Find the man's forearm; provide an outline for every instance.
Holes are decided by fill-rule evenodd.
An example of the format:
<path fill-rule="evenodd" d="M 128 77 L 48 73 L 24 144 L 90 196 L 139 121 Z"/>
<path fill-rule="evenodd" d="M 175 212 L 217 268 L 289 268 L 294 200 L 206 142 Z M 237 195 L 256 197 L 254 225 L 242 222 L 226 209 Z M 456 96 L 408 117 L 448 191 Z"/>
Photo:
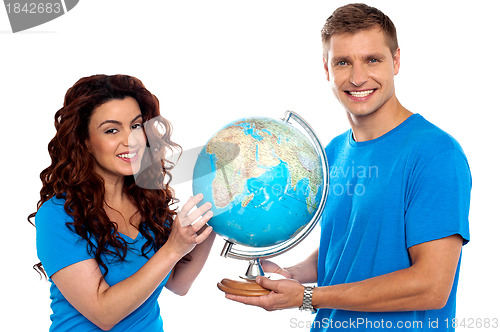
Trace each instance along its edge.
<path fill-rule="evenodd" d="M 317 269 L 318 255 L 319 249 L 316 249 L 306 260 L 291 267 L 283 268 L 287 271 L 292 275 L 292 278 L 302 283 L 313 283 L 317 282 Z"/>
<path fill-rule="evenodd" d="M 446 238 L 421 244 L 410 248 L 410 252 L 413 262 L 411 267 L 362 281 L 315 288 L 313 295 L 313 306 L 320 308 L 330 308 L 355 311 L 392 311 L 425 310 L 437 309 L 443 307 L 446 303 L 453 284 L 456 269 L 460 255 L 462 240 L 460 236 L 452 236 Z"/>

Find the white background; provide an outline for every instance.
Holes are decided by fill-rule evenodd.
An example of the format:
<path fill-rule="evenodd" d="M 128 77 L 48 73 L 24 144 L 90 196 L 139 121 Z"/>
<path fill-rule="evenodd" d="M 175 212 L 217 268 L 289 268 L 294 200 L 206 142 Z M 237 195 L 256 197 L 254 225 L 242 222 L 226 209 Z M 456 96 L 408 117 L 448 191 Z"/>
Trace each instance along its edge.
<path fill-rule="evenodd" d="M 345 1 L 162 1 L 86 0 L 62 17 L 24 32 L 12 34 L 4 8 L 0 8 L 0 107 L 2 119 L 1 200 L 1 293 L 0 330 L 17 331 L 47 331 L 50 324 L 49 283 L 41 280 L 31 267 L 38 262 L 35 247 L 35 230 L 26 220 L 27 215 L 35 210 L 41 184 L 38 173 L 50 163 L 46 145 L 54 134 L 53 115 L 61 107 L 66 90 L 81 77 L 99 73 L 110 74 L 122 73 L 139 77 L 160 100 L 162 114 L 174 124 L 174 138 L 185 150 L 203 145 L 214 132 L 226 123 L 244 116 L 263 115 L 278 118 L 289 108 L 303 116 L 315 130 L 324 144 L 349 127 L 344 112 L 329 90 L 322 68 L 320 30 L 326 18 Z M 422 115 L 452 135 L 459 141 L 468 157 L 473 177 L 473 188 L 470 217 L 471 241 L 464 249 L 458 294 L 457 319 L 500 319 L 498 272 L 499 194 L 497 133 L 499 116 L 497 86 L 500 75 L 498 55 L 498 15 L 500 4 L 497 0 L 455 1 L 380 1 L 366 2 L 379 8 L 392 18 L 397 28 L 401 50 L 401 70 L 396 79 L 397 97 L 406 108 Z M 223 241 L 218 237 L 206 266 L 186 297 L 178 297 L 166 291 L 159 298 L 166 331 L 195 331 L 207 329 L 222 331 L 284 331 L 307 330 L 292 327 L 292 319 L 305 324 L 314 317 L 294 310 L 270 312 L 227 301 L 215 286 L 222 277 L 233 277 L 244 272 L 245 263 L 219 257 Z M 274 260 L 283 265 L 292 264 L 307 256 L 318 244 L 318 227 L 303 244 Z M 190 194 L 190 182 L 177 187 L 178 198 L 184 203 Z"/>

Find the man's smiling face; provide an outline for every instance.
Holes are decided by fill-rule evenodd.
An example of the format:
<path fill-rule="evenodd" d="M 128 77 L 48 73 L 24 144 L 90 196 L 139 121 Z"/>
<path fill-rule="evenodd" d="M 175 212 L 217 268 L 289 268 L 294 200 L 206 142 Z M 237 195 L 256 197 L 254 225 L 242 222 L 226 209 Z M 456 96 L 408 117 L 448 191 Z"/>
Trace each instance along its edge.
<path fill-rule="evenodd" d="M 369 115 L 383 108 L 389 100 L 395 98 L 394 77 L 399 71 L 400 54 L 399 49 L 393 55 L 387 44 L 385 34 L 377 27 L 367 30 L 363 30 L 353 34 L 349 33 L 332 35 L 329 41 L 328 59 L 324 59 L 324 67 L 334 93 L 338 100 L 345 108 L 347 112 L 354 116 L 364 116 Z"/>

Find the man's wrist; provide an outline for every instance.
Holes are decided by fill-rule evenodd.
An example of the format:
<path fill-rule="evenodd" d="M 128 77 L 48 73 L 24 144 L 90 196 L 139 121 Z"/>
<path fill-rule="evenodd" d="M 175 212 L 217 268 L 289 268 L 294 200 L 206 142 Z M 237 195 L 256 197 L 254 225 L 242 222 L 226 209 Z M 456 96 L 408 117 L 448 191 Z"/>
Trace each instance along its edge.
<path fill-rule="evenodd" d="M 315 287 L 313 286 L 305 286 L 304 289 L 303 300 L 302 304 L 299 308 L 300 310 L 305 311 L 309 311 L 315 314 L 317 310 L 313 307 L 312 302 L 313 292 Z"/>

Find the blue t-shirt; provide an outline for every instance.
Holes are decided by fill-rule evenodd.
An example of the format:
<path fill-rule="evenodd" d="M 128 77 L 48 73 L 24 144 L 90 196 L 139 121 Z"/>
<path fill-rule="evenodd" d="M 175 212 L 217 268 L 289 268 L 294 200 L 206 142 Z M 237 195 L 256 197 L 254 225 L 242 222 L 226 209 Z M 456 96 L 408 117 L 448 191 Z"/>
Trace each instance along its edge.
<path fill-rule="evenodd" d="M 74 219 L 64 211 L 64 199 L 52 198 L 44 203 L 38 211 L 35 218 L 37 254 L 43 266 L 49 277 L 61 269 L 78 262 L 94 258 L 88 253 L 87 242 L 74 232 L 74 228 L 69 229 L 66 224 Z M 74 308 L 65 298 L 50 278 L 51 283 L 50 292 L 52 314 L 50 331 L 99 331 L 101 330 Z M 148 254 L 148 258 L 142 256 L 141 249 L 146 240 L 140 233 L 135 240 L 121 234 L 128 244 L 128 249 L 125 261 L 119 262 L 111 255 L 103 255 L 103 259 L 109 270 L 104 280 L 111 286 L 129 277 L 140 269 L 154 253 L 152 249 Z M 168 275 L 155 291 L 142 305 L 116 325 L 110 331 L 163 331 L 163 324 L 157 299 L 168 279 Z M 100 272 L 104 272 L 103 267 Z"/>
<path fill-rule="evenodd" d="M 414 114 L 397 127 L 377 139 L 361 142 L 353 141 L 352 129 L 333 139 L 326 148 L 330 171 L 330 185 L 327 203 L 321 221 L 321 237 L 318 261 L 318 286 L 324 286 L 356 282 L 410 267 L 412 262 L 407 249 L 415 245 L 457 234 L 467 243 L 469 239 L 468 217 L 471 185 L 471 176 L 467 160 L 459 144 L 450 136 L 426 120 L 420 114 Z M 397 312 L 361 312 L 327 309 L 319 309 L 311 331 L 325 331 L 341 328 L 358 331 L 368 330 L 397 329 L 413 331 L 451 331 L 456 307 L 456 295 L 460 261 L 450 295 L 444 308 L 437 310 Z"/>

